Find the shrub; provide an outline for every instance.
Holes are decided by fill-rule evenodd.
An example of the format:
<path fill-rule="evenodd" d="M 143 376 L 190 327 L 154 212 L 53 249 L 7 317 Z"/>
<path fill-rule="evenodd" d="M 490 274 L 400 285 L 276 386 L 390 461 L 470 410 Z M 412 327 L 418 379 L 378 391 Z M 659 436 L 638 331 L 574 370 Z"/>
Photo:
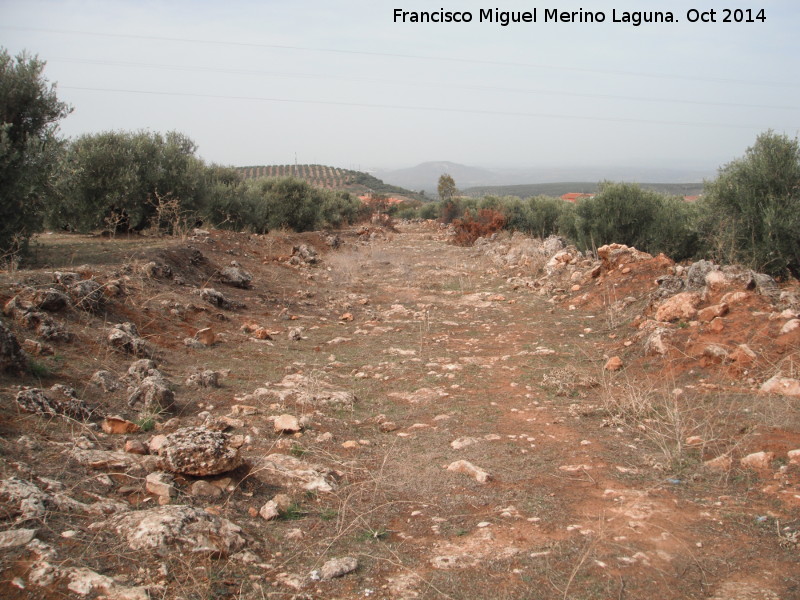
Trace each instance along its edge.
<path fill-rule="evenodd" d="M 503 198 L 501 204 L 508 223 L 508 228 L 541 238 L 559 233 L 559 219 L 562 213 L 570 204 L 559 199 L 545 196 L 530 197 L 525 201 L 512 197 Z"/>
<path fill-rule="evenodd" d="M 694 209 L 680 198 L 671 198 L 653 191 L 643 189 L 636 184 L 603 182 L 600 186 L 600 192 L 592 198 L 581 200 L 576 205 L 574 215 L 565 215 L 561 222 L 564 232 L 584 250 L 611 243 L 621 243 L 653 254 L 664 252 L 679 260 L 690 257 L 697 252 L 697 237 L 693 219 Z"/>
<path fill-rule="evenodd" d="M 701 203 L 701 226 L 710 251 L 720 260 L 743 264 L 753 269 L 778 276 L 790 273 L 796 277 L 800 276 L 800 164 L 800 143 L 795 139 L 769 131 L 760 135 L 753 146 L 747 149 L 745 156 L 722 167 L 716 180 L 706 183 L 704 197 Z"/>
<path fill-rule="evenodd" d="M 475 216 L 470 210 L 465 213 L 464 217 L 453 222 L 453 224 L 456 234 L 453 240 L 455 244 L 462 246 L 471 246 L 478 238 L 488 236 L 500 230 L 505 226 L 506 222 L 505 216 L 500 211 L 489 209 L 480 209 Z"/>
<path fill-rule="evenodd" d="M 266 178 L 247 181 L 244 206 L 250 207 L 252 217 L 260 229 L 270 229 L 287 228 L 297 231 L 310 231 L 326 226 L 336 227 L 354 222 L 364 216 L 364 210 L 359 200 L 348 193 L 319 189 L 303 180 L 290 177 L 282 178 Z"/>

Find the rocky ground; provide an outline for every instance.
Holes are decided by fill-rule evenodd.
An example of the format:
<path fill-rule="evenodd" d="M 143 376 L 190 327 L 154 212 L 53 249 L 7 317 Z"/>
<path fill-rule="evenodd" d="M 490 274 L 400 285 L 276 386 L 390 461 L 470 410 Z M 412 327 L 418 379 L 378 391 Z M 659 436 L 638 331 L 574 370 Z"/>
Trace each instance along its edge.
<path fill-rule="evenodd" d="M 798 288 L 745 270 L 707 263 L 680 265 L 621 246 L 608 246 L 587 257 L 556 239 L 543 241 L 505 234 L 461 249 L 433 222 L 323 234 L 272 233 L 265 236 L 198 231 L 189 239 L 43 236 L 35 257 L 38 267 L 0 274 L 0 489 L 0 591 L 4 598 L 460 598 L 649 598 L 800 599 L 800 330 Z"/>

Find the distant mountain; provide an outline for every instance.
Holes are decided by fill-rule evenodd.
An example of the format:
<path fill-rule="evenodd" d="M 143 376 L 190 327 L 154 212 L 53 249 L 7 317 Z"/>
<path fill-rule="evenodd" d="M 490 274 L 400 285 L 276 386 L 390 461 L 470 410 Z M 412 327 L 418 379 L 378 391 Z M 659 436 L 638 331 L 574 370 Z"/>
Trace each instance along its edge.
<path fill-rule="evenodd" d="M 388 171 L 376 171 L 375 176 L 388 183 L 416 191 L 423 190 L 431 197 L 436 197 L 439 177 L 444 174 L 448 174 L 454 178 L 458 189 L 482 185 L 503 184 L 493 171 L 446 161 L 439 161 L 435 162 L 426 162 L 410 168 Z"/>
<path fill-rule="evenodd" d="M 446 161 L 424 163 L 407 169 L 375 171 L 375 175 L 385 182 L 412 190 L 424 190 L 430 198 L 436 196 L 439 176 L 446 173 L 452 176 L 459 191 L 470 188 L 569 182 L 599 182 L 605 180 L 631 182 L 696 183 L 715 176 L 715 171 L 636 167 L 617 167 L 549 168 L 539 167 L 504 169 L 491 169 L 469 166 Z"/>

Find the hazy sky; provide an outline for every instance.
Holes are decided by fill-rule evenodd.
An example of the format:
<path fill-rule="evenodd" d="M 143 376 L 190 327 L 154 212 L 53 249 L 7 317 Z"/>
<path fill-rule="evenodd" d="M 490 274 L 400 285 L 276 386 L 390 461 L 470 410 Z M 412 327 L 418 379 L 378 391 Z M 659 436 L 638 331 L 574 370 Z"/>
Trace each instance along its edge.
<path fill-rule="evenodd" d="M 770 129 L 796 137 L 800 131 L 800 7 L 796 0 L 709 1 L 585 0 L 581 3 L 503 0 L 494 4 L 465 0 L 416 1 L 348 0 L 258 0 L 84 1 L 0 0 L 0 44 L 14 54 L 25 49 L 47 61 L 46 76 L 75 110 L 60 126 L 67 136 L 110 130 L 182 131 L 199 144 L 199 154 L 208 161 L 236 165 L 314 163 L 361 169 L 406 167 L 428 160 L 447 160 L 477 166 L 501 167 L 625 165 L 711 169 L 743 154 L 760 132 Z M 723 4 L 732 9 L 751 9 L 753 18 L 763 9 L 766 22 L 724 23 L 722 10 L 717 8 L 716 23 L 689 23 L 689 12 Z M 472 23 L 394 23 L 393 11 L 470 11 Z M 481 8 L 537 12 L 537 23 L 479 23 Z M 613 11 L 671 11 L 678 23 L 613 23 Z M 604 12 L 604 23 L 544 22 L 545 9 Z"/>

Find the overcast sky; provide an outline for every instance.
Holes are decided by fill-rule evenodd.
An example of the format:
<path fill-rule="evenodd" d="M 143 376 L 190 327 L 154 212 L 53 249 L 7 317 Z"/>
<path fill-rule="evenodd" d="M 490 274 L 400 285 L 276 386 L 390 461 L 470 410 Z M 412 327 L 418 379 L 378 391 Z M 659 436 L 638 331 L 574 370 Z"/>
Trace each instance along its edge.
<path fill-rule="evenodd" d="M 633 166 L 713 169 L 743 154 L 759 133 L 771 129 L 796 137 L 800 131 L 800 7 L 795 0 L 712 1 L 588 0 L 574 2 L 441 0 L 437 3 L 369 0 L 260 0 L 82 1 L 0 0 L 0 44 L 13 54 L 26 49 L 47 61 L 46 76 L 75 110 L 60 126 L 67 137 L 108 130 L 182 131 L 199 144 L 199 154 L 208 161 L 233 165 L 318 163 L 349 168 L 400 168 L 433 159 L 486 167 L 585 166 Z M 722 23 L 724 14 L 717 8 L 716 23 L 689 23 L 687 12 L 720 5 L 763 12 L 766 22 Z M 410 11 L 471 11 L 472 23 L 394 23 L 394 8 Z M 537 22 L 503 25 L 478 21 L 481 8 L 537 12 Z M 604 23 L 544 23 L 545 9 L 603 11 Z M 634 25 L 612 22 L 614 9 L 619 17 L 623 11 L 671 11 L 678 22 Z"/>

